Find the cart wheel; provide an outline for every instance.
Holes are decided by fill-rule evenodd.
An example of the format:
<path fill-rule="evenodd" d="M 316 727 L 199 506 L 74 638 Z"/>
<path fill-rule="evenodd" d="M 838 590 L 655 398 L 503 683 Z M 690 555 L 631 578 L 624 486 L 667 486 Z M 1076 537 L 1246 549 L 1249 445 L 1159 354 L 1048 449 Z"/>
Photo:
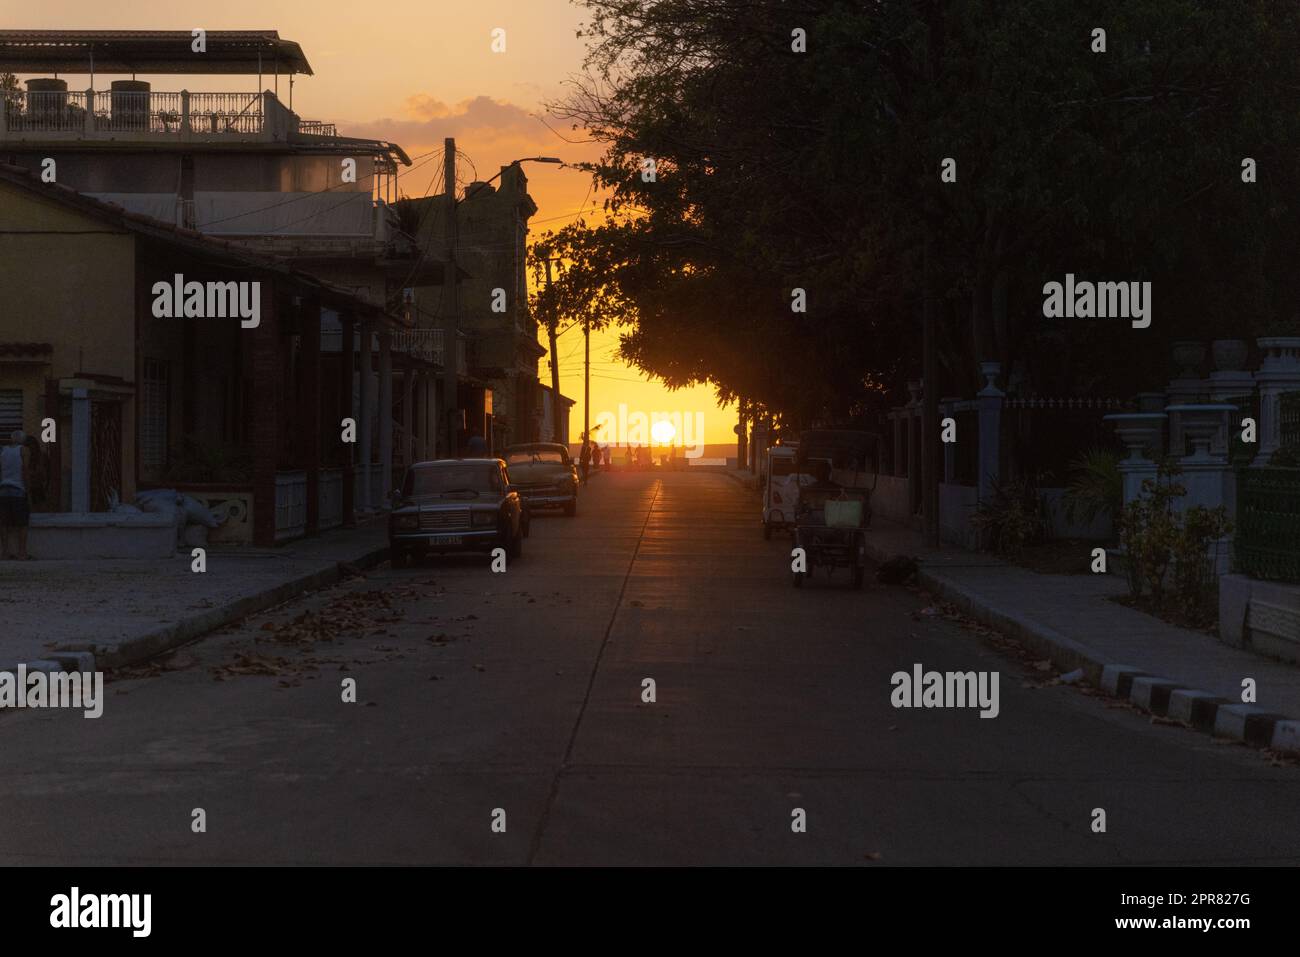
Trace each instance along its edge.
<path fill-rule="evenodd" d="M 770 540 L 772 536 L 772 529 L 771 524 L 765 521 L 763 524 L 763 538 L 766 540 Z"/>
<path fill-rule="evenodd" d="M 792 572 L 793 584 L 794 588 L 800 588 L 804 585 L 804 580 L 806 576 L 806 572 Z"/>

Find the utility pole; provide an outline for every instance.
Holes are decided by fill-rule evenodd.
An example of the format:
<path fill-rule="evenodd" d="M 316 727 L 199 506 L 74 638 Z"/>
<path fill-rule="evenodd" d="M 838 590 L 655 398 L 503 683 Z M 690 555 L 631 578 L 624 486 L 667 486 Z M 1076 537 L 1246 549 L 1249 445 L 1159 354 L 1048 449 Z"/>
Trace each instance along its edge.
<path fill-rule="evenodd" d="M 456 255 L 458 240 L 457 228 L 456 179 L 456 149 L 454 137 L 444 139 L 444 187 L 446 214 L 445 228 L 446 234 L 448 275 L 444 276 L 444 287 L 449 297 L 449 311 L 444 320 L 444 413 L 447 424 L 447 457 L 455 457 L 458 453 L 458 382 L 459 346 L 458 325 L 459 311 L 458 274 Z"/>
<path fill-rule="evenodd" d="M 567 446 L 569 438 L 566 429 L 560 434 L 560 395 L 557 343 L 557 320 L 555 304 L 553 300 L 549 304 L 548 328 L 550 355 L 553 420 L 557 434 L 554 440 Z M 552 283 L 552 260 L 548 257 L 545 261 L 547 291 L 550 292 Z"/>
<path fill-rule="evenodd" d="M 935 206 L 929 199 L 935 187 L 935 170 L 928 168 L 923 171 L 922 208 L 923 244 L 922 297 L 922 333 L 923 343 L 922 392 L 921 465 L 923 534 L 926 543 L 938 548 L 940 543 L 939 488 L 940 447 L 938 402 L 940 389 L 933 282 L 933 228 L 931 219 Z M 928 29 L 925 62 L 926 81 L 932 96 L 935 61 L 938 57 L 936 24 L 932 20 L 940 14 L 932 9 Z M 924 153 L 927 164 L 930 158 L 928 149 Z"/>

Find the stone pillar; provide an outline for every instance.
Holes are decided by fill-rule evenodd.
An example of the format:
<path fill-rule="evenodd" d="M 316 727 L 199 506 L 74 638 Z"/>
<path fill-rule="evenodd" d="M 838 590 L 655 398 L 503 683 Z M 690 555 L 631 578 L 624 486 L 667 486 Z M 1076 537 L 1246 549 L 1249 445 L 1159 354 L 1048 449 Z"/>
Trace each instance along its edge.
<path fill-rule="evenodd" d="M 1118 413 L 1105 416 L 1104 420 L 1113 424 L 1121 441 L 1126 445 L 1129 455 L 1119 466 L 1123 483 L 1123 500 L 1125 504 L 1141 496 L 1143 480 L 1155 477 L 1157 472 L 1156 463 L 1145 456 L 1145 451 L 1157 445 L 1168 414 L 1161 412 L 1145 412 L 1141 413 Z"/>
<path fill-rule="evenodd" d="M 88 390 L 83 388 L 72 389 L 72 449 L 70 461 L 71 512 L 90 512 L 91 426 L 91 410 Z"/>
<path fill-rule="evenodd" d="M 977 395 L 979 428 L 978 447 L 978 478 L 979 500 L 988 501 L 992 498 L 994 486 L 1000 478 L 1000 417 L 1005 395 L 995 384 L 1000 371 L 1000 362 L 980 362 L 981 373 L 986 379 L 986 385 Z"/>
<path fill-rule="evenodd" d="M 392 366 L 391 359 L 391 333 L 383 330 L 379 335 L 379 457 L 381 467 L 380 504 L 387 504 L 393 487 L 393 438 L 392 434 L 393 416 Z"/>
<path fill-rule="evenodd" d="M 372 355 L 373 335 L 368 323 L 363 321 L 360 325 L 359 371 L 360 375 L 360 406 L 358 422 L 358 436 L 360 476 L 359 489 L 359 511 L 369 511 L 373 509 L 373 493 L 370 468 L 373 454 L 372 422 L 374 417 L 375 396 L 372 381 L 373 360 Z"/>
<path fill-rule="evenodd" d="M 1266 466 L 1281 444 L 1280 398 L 1285 392 L 1300 391 L 1300 337 L 1269 337 L 1256 340 L 1263 356 L 1261 366 L 1255 377 L 1259 390 L 1260 404 L 1259 447 L 1252 465 L 1256 467 Z"/>

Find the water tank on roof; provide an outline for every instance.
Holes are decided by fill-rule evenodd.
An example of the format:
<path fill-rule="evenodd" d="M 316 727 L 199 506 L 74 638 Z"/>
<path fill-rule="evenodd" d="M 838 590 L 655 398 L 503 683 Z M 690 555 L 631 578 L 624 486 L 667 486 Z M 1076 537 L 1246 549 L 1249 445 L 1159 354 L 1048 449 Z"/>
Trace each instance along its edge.
<path fill-rule="evenodd" d="M 67 80 L 52 78 L 34 78 L 26 81 L 28 95 L 28 114 L 32 119 L 53 120 L 63 115 L 68 105 Z"/>
<path fill-rule="evenodd" d="M 467 199 L 480 192 L 494 193 L 495 189 L 491 184 L 485 181 L 474 181 L 467 185 L 465 191 L 465 198 Z"/>
<path fill-rule="evenodd" d="M 148 131 L 151 84 L 147 81 L 129 80 L 117 80 L 110 83 L 110 96 L 112 120 L 114 129 L 123 129 Z"/>

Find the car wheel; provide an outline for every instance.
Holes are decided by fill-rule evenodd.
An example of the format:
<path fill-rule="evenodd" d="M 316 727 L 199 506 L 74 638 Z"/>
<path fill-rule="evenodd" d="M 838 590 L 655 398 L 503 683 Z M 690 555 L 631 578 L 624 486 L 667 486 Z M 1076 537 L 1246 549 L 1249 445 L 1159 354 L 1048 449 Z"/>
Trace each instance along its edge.
<path fill-rule="evenodd" d="M 507 555 L 510 560 L 515 560 L 520 558 L 522 554 L 523 540 L 523 532 L 522 528 L 513 536 L 507 548 Z"/>
<path fill-rule="evenodd" d="M 577 500 L 575 495 L 571 500 L 564 505 L 563 512 L 566 517 L 575 517 L 577 510 Z"/>
<path fill-rule="evenodd" d="M 392 568 L 397 569 L 405 568 L 409 563 L 409 554 L 404 550 L 393 548 L 391 551 L 391 564 Z"/>
<path fill-rule="evenodd" d="M 863 586 L 865 574 L 865 568 L 861 565 L 857 565 L 853 570 L 853 577 L 852 579 L 853 587 L 860 590 Z"/>

